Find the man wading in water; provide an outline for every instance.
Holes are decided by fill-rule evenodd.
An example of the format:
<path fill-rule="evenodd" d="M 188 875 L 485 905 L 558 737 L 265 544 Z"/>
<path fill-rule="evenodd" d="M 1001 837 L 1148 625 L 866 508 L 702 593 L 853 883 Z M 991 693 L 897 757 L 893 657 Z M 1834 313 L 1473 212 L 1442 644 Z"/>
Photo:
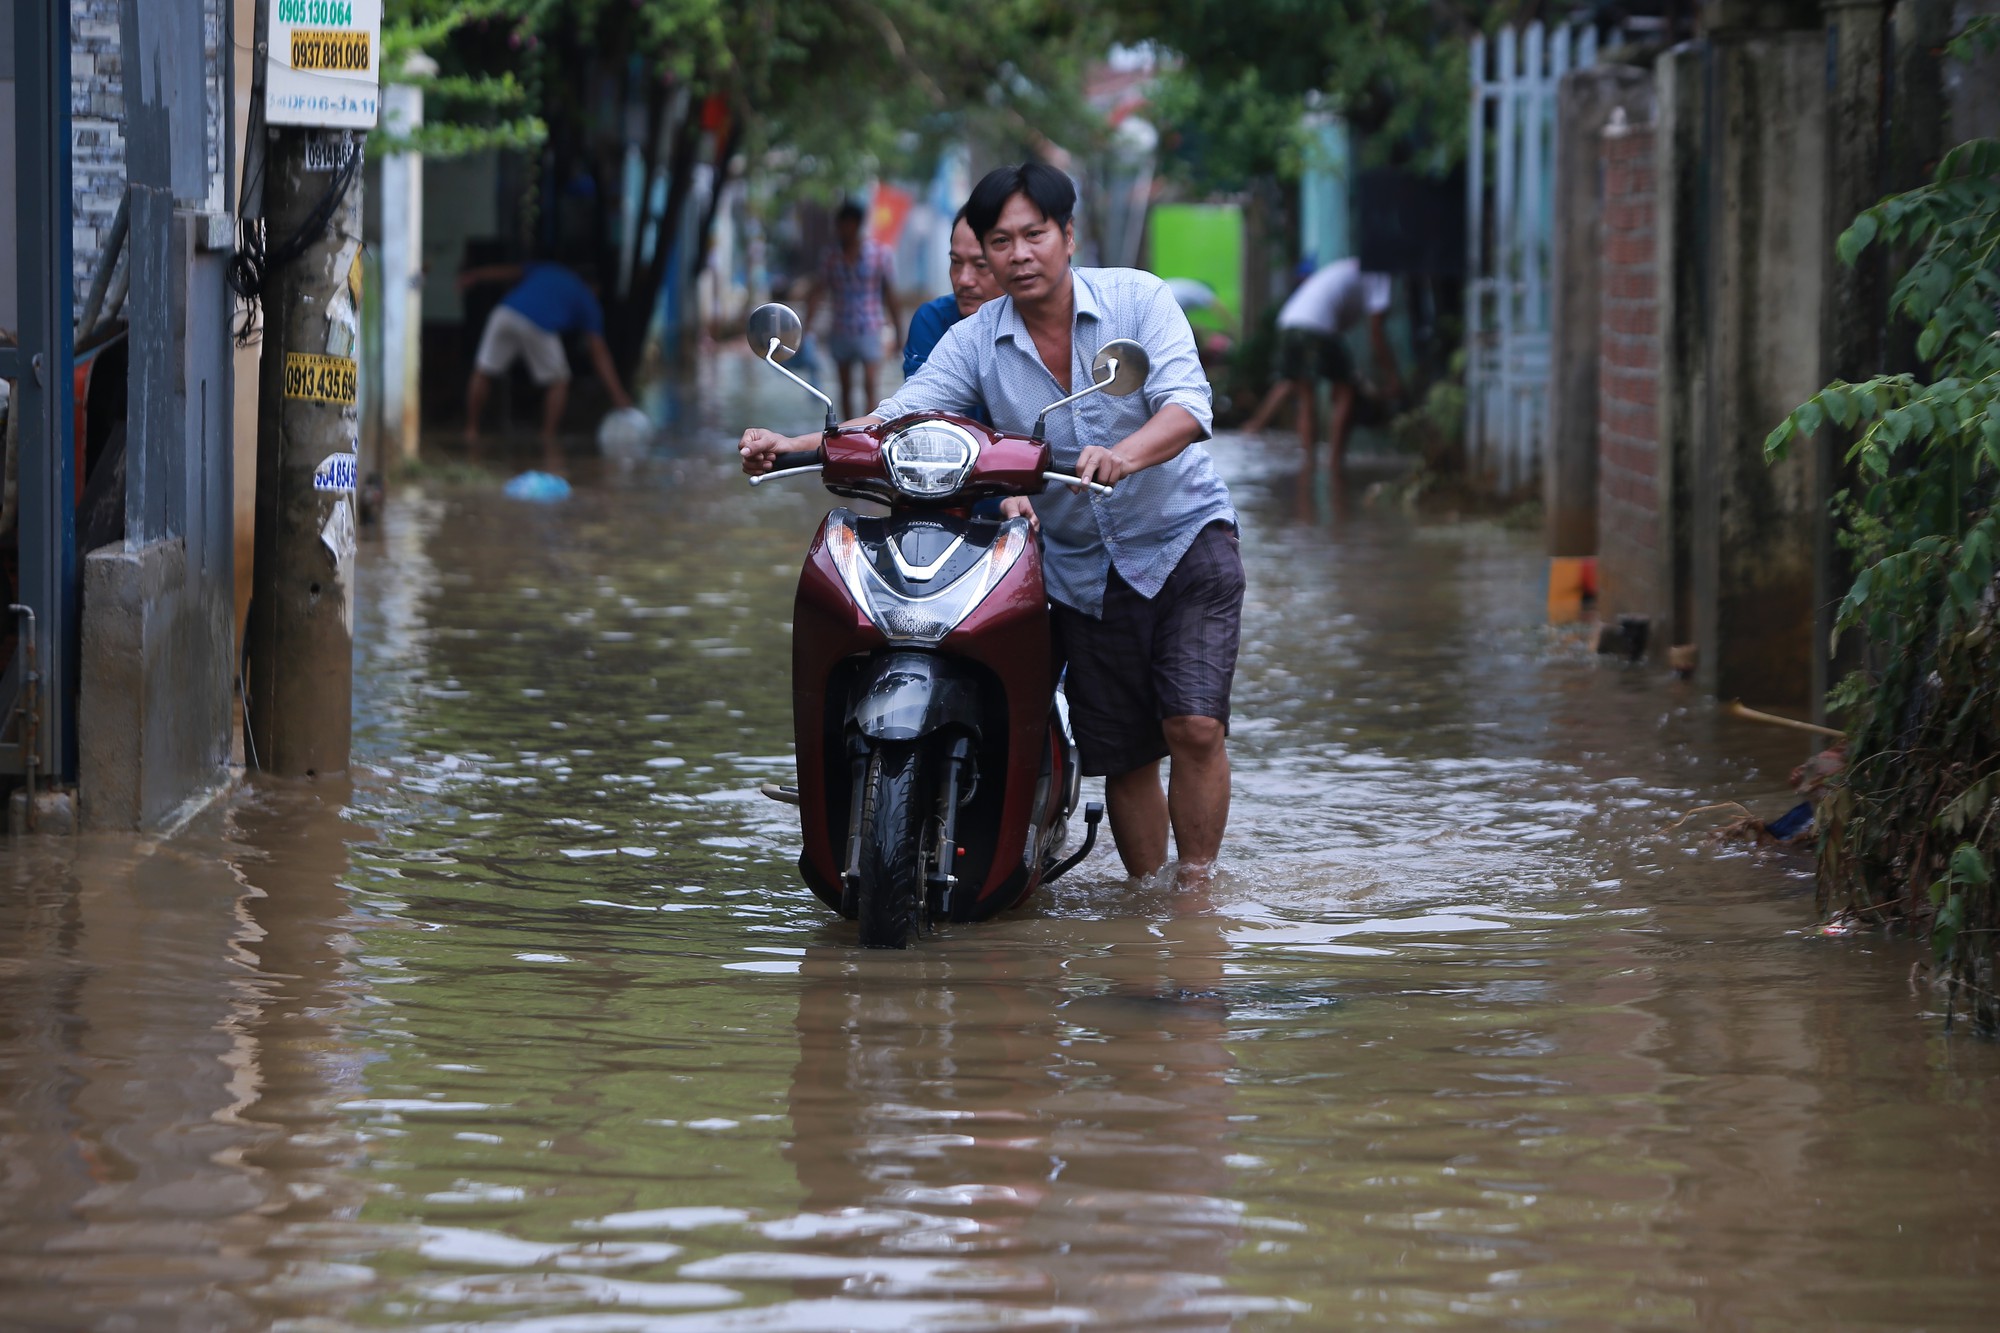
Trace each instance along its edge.
<path fill-rule="evenodd" d="M 1130 269 L 1072 269 L 1074 189 L 1065 175 L 1041 163 L 991 171 L 973 190 L 965 215 L 1005 293 L 947 330 L 921 371 L 859 424 L 874 424 L 915 412 L 988 410 L 997 429 L 1026 434 L 1041 409 L 1090 381 L 1090 365 L 1101 345 L 1122 336 L 1146 347 L 1153 365 L 1142 392 L 1124 398 L 1096 394 L 1050 416 L 1046 432 L 1058 467 L 1115 487 L 1109 496 L 1057 486 L 1034 501 L 1008 498 L 1004 513 L 1029 516 L 1042 535 L 1057 644 L 1068 662 L 1067 692 L 1084 774 L 1104 776 L 1113 837 L 1128 874 L 1144 876 L 1166 864 L 1169 826 L 1185 875 L 1205 876 L 1216 858 L 1229 812 L 1230 774 L 1225 743 L 1244 583 L 1230 498 L 1200 442 L 1211 434 L 1211 401 L 1191 328 L 1164 281 Z M 746 473 L 768 472 L 777 452 L 817 448 L 817 434 L 790 438 L 753 427 L 738 445 Z M 1171 787 L 1163 792 L 1157 770 L 1171 756 Z"/>

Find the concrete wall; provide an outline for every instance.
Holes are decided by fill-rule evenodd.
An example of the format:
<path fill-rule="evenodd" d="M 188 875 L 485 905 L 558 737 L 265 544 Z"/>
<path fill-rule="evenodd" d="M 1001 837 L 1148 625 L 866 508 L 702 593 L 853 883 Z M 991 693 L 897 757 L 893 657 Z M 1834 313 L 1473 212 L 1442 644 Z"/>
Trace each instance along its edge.
<path fill-rule="evenodd" d="M 1884 5 L 1870 0 L 1843 0 L 1825 5 L 1829 150 L 1824 243 L 1825 300 L 1822 309 L 1823 379 L 1865 380 L 1883 370 L 1883 333 L 1888 283 L 1881 249 L 1870 249 L 1852 266 L 1839 262 L 1835 247 L 1840 232 L 1887 191 L 1882 156 L 1886 63 Z M 1846 635 L 1835 656 L 1829 655 L 1836 611 L 1854 575 L 1831 522 L 1817 525 L 1815 615 L 1811 643 L 1816 720 L 1825 721 L 1823 701 L 1830 686 L 1860 663 L 1861 635 Z M 1828 512 L 1837 491 L 1849 488 L 1856 478 L 1844 459 L 1854 435 L 1830 424 L 1816 439 L 1797 445 L 1814 456 L 1817 507 Z"/>
<path fill-rule="evenodd" d="M 123 541 L 84 555 L 78 790 L 84 821 L 95 827 L 135 829 L 157 826 L 228 779 L 233 678 L 233 402 L 230 294 L 224 277 L 235 228 L 226 208 L 229 151 L 222 118 L 230 56 L 221 0 L 121 0 L 118 30 L 123 92 L 124 169 L 131 213 L 130 362 L 126 444 L 126 529 Z"/>
<path fill-rule="evenodd" d="M 14 0 L 0 0 L 0 33 L 5 33 L 5 40 L 0 40 L 0 181 L 12 182 L 16 179 L 15 136 L 15 103 Z M 15 258 L 18 254 L 17 215 L 13 207 L 0 207 L 0 329 L 12 331 L 18 328 L 18 291 Z"/>
<path fill-rule="evenodd" d="M 1587 556 L 1596 553 L 1598 529 L 1598 367 L 1603 194 L 1600 148 L 1603 129 L 1616 111 L 1635 124 L 1651 120 L 1652 83 L 1648 71 L 1624 65 L 1600 65 L 1573 71 L 1562 78 L 1557 91 L 1554 237 L 1552 282 L 1549 423 L 1545 436 L 1542 470 L 1548 552 L 1552 556 Z"/>
<path fill-rule="evenodd" d="M 419 400 L 422 310 L 424 291 L 424 159 L 415 153 L 383 155 L 372 167 L 366 198 L 375 224 L 368 241 L 376 248 L 380 280 L 368 303 L 370 324 L 377 337 L 369 358 L 379 366 L 363 422 L 364 450 L 370 471 L 384 471 L 417 457 L 420 434 Z M 410 134 L 423 125 L 424 101 L 422 89 L 408 85 L 388 85 L 382 90 L 383 127 L 389 133 Z M 436 75 L 437 63 L 417 54 L 405 70 L 408 75 Z"/>
<path fill-rule="evenodd" d="M 234 433 L 233 468 L 234 627 L 239 644 L 247 618 L 253 571 L 257 429 L 262 342 L 258 340 L 234 349 L 232 415 Z M 234 74 L 231 119 L 234 171 L 229 187 L 239 192 L 245 150 L 254 58 L 253 44 L 243 36 L 254 33 L 258 0 L 233 0 L 236 40 L 233 44 Z"/>
<path fill-rule="evenodd" d="M 1636 612 L 1656 617 L 1652 642 L 1695 646 L 1701 684 L 1722 695 L 1817 710 L 1828 684 L 1853 664 L 1853 644 L 1829 658 L 1830 613 L 1850 578 L 1827 515 L 1830 496 L 1843 485 L 1844 437 L 1831 428 L 1774 467 L 1763 460 L 1762 440 L 1785 414 L 1832 378 L 1858 379 L 1915 361 L 1910 330 L 1884 318 L 1889 280 L 1875 251 L 1853 268 L 1836 262 L 1833 241 L 1856 214 L 1888 192 L 1922 184 L 1948 145 L 2000 129 L 2000 57 L 1958 64 L 1937 59 L 1944 40 L 1974 13 L 2000 11 L 2000 0 L 1718 1 L 1704 10 L 1705 37 L 1662 54 L 1652 70 L 1653 130 L 1609 137 L 1596 195 L 1582 189 L 1573 165 L 1559 187 L 1564 222 L 1557 358 L 1551 552 L 1580 553 L 1576 414 L 1587 400 L 1597 404 L 1594 494 L 1602 616 Z M 1604 88 L 1576 75 L 1564 90 L 1572 120 L 1582 120 L 1587 89 L 1601 106 Z M 1585 308 L 1599 311 L 1594 357 L 1579 318 Z"/>
<path fill-rule="evenodd" d="M 1708 216 L 1713 235 L 1709 253 L 1708 421 L 1697 435 L 1693 461 L 1693 574 L 1702 685 L 1720 695 L 1782 705 L 1809 706 L 1814 675 L 1812 646 L 1815 528 L 1822 515 L 1814 454 L 1802 450 L 1774 467 L 1763 460 L 1763 440 L 1781 418 L 1825 383 L 1821 327 L 1827 232 L 1827 45 L 1824 32 L 1717 32 L 1708 45 Z"/>
<path fill-rule="evenodd" d="M 1656 238 L 1655 128 L 1650 124 L 1630 124 L 1615 116 L 1602 135 L 1603 224 L 1598 433 L 1598 604 L 1600 617 L 1608 621 L 1622 614 L 1640 614 L 1661 622 L 1665 604 L 1661 577 L 1658 395 L 1660 372 Z"/>
<path fill-rule="evenodd" d="M 1948 118 L 1947 138 L 1954 143 L 1973 138 L 2000 136 L 2000 51 L 1992 51 L 1964 64 L 1953 62 L 1946 65 L 1943 72 Z M 1962 0 L 1953 7 L 1952 31 L 1961 30 L 1975 15 L 2000 15 L 2000 0 Z"/>
<path fill-rule="evenodd" d="M 1697 435 L 1707 422 L 1707 196 L 1706 53 L 1701 45 L 1689 42 L 1664 54 L 1656 65 L 1655 182 L 1655 250 L 1658 275 L 1656 320 L 1659 332 L 1660 372 L 1656 411 L 1659 575 L 1666 619 L 1653 630 L 1673 646 L 1696 643 L 1692 577 L 1693 469 Z"/>
<path fill-rule="evenodd" d="M 425 324 L 457 324 L 463 317 L 463 303 L 455 280 L 468 240 L 498 237 L 505 231 L 497 205 L 500 172 L 499 153 L 488 151 L 460 158 L 426 162 L 422 180 L 424 225 L 422 263 L 427 278 L 422 289 L 421 318 Z"/>

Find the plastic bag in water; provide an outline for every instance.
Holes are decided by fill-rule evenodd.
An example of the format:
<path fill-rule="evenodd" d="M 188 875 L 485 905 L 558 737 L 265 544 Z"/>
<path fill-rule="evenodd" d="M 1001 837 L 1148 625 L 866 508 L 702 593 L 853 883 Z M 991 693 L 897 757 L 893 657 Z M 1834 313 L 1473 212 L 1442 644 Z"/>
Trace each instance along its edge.
<path fill-rule="evenodd" d="M 560 476 L 536 470 L 530 470 L 516 476 L 505 485 L 504 494 L 511 499 L 535 502 L 554 502 L 566 499 L 572 492 L 568 482 Z"/>
<path fill-rule="evenodd" d="M 636 463 L 647 456 L 655 433 L 655 428 L 650 418 L 637 408 L 620 408 L 606 415 L 597 431 L 597 443 L 601 455 L 615 462 L 626 464 Z"/>

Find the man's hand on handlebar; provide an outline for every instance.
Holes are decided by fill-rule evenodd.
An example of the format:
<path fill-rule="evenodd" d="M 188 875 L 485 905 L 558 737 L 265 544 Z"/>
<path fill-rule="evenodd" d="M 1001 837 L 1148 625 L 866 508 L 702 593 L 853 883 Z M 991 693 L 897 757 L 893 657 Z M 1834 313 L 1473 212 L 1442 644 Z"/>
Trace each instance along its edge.
<path fill-rule="evenodd" d="M 738 441 L 743 470 L 747 475 L 758 476 L 773 470 L 778 454 L 817 453 L 821 448 L 823 436 L 818 431 L 793 437 L 786 437 L 762 428 L 749 428 Z M 838 424 L 837 429 L 844 431 L 881 425 L 881 419 L 871 415 L 863 415 Z"/>
<path fill-rule="evenodd" d="M 750 428 L 743 433 L 738 445 L 744 473 L 754 476 L 761 475 L 772 470 L 776 456 L 780 454 L 818 449 L 820 437 L 817 433 L 788 438 L 768 429 Z"/>
<path fill-rule="evenodd" d="M 1137 466 L 1112 450 L 1097 446 L 1087 446 L 1080 451 L 1075 468 L 1076 475 L 1083 481 L 1094 481 L 1104 485 L 1112 485 L 1139 470 Z"/>
<path fill-rule="evenodd" d="M 1039 520 L 1029 499 L 1022 496 L 1010 496 L 1001 500 L 1000 513 L 1005 520 L 1023 516 L 1027 518 L 1031 535 L 1039 534 Z"/>

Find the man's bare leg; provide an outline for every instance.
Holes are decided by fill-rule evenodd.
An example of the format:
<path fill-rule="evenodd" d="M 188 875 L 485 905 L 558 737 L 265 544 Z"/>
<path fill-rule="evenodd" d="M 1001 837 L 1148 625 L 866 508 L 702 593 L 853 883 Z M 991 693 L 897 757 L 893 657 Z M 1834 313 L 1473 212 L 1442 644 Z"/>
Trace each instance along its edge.
<path fill-rule="evenodd" d="M 1294 394 L 1295 386 L 1292 380 L 1280 379 L 1273 384 L 1251 417 L 1242 428 L 1245 433 L 1257 433 L 1265 429 L 1278 410 Z"/>
<path fill-rule="evenodd" d="M 1333 498 L 1336 509 L 1345 501 L 1345 455 L 1351 428 L 1356 392 L 1353 385 L 1348 383 L 1334 383 L 1330 391 L 1329 453 L 1329 474 Z"/>
<path fill-rule="evenodd" d="M 865 361 L 862 363 L 863 401 L 860 411 L 871 411 L 881 401 L 877 394 L 878 378 L 878 363 Z"/>
<path fill-rule="evenodd" d="M 559 474 L 564 470 L 558 432 L 570 389 L 570 380 L 562 379 L 547 385 L 544 394 L 541 434 L 544 457 L 544 470 Z"/>
<path fill-rule="evenodd" d="M 1312 380 L 1293 382 L 1298 403 L 1297 418 L 1297 432 L 1302 452 L 1301 466 L 1303 474 L 1310 475 L 1315 465 L 1315 449 L 1317 441 L 1317 400 L 1316 386 Z"/>
<path fill-rule="evenodd" d="M 1167 803 L 1176 849 L 1184 876 L 1204 876 L 1216 860 L 1228 818 L 1231 793 L 1231 777 L 1223 722 L 1204 716 L 1180 716 L 1164 720 L 1163 727 L 1172 762 Z"/>
<path fill-rule="evenodd" d="M 1336 473 L 1343 465 L 1355 407 L 1356 391 L 1352 384 L 1336 383 L 1331 388 L 1329 432 L 1330 464 Z"/>
<path fill-rule="evenodd" d="M 467 416 L 464 437 L 472 457 L 477 458 L 480 444 L 480 423 L 491 392 L 491 378 L 475 368 L 469 379 L 467 389 Z"/>
<path fill-rule="evenodd" d="M 1295 519 L 1300 522 L 1312 522 L 1317 508 L 1316 440 L 1317 430 L 1317 386 L 1313 380 L 1292 381 L 1297 406 L 1296 423 L 1301 449 L 1300 468 L 1294 490 Z"/>
<path fill-rule="evenodd" d="M 842 361 L 836 363 L 842 419 L 851 421 L 857 414 L 852 407 L 854 362 Z"/>
<path fill-rule="evenodd" d="M 1136 879 L 1151 874 L 1166 863 L 1168 828 L 1168 801 L 1159 781 L 1158 761 L 1106 779 L 1107 812 L 1115 845 L 1128 874 Z"/>

